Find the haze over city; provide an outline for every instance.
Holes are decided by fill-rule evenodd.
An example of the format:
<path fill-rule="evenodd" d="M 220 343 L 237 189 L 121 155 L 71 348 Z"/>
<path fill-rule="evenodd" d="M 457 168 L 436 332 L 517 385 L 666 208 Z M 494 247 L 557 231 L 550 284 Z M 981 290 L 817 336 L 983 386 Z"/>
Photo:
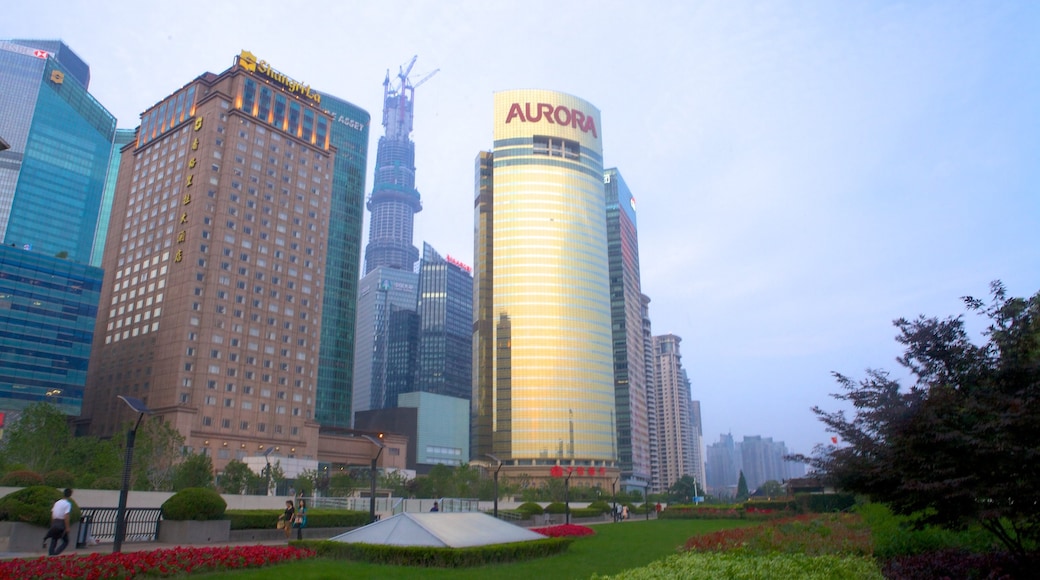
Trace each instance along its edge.
<path fill-rule="evenodd" d="M 678 334 L 694 397 L 701 401 L 704 443 L 716 441 L 720 433 L 769 436 L 804 454 L 829 438 L 809 407 L 834 407 L 832 370 L 859 377 L 867 367 L 888 368 L 899 376 L 893 318 L 959 314 L 963 295 L 985 296 L 991 280 L 1002 279 L 1013 296 L 1031 295 L 1040 289 L 1040 201 L 1036 194 L 1040 145 L 1040 7 L 1032 3 L 585 2 L 505 4 L 482 2 L 327 2 L 320 19 L 296 20 L 287 4 L 257 1 L 249 4 L 136 2 L 17 4 L 5 7 L 0 38 L 61 38 L 91 66 L 90 92 L 128 129 L 137 126 L 141 112 L 204 71 L 222 72 L 244 48 L 314 88 L 360 105 L 373 116 L 366 189 L 371 189 L 384 77 L 418 54 L 414 77 L 440 70 L 416 91 L 414 142 L 423 211 L 415 216 L 416 238 L 466 263 L 473 263 L 473 157 L 492 146 L 492 93 L 513 88 L 542 88 L 569 92 L 600 108 L 605 167 L 618 167 L 637 199 L 643 293 L 649 295 L 654 334 Z"/>

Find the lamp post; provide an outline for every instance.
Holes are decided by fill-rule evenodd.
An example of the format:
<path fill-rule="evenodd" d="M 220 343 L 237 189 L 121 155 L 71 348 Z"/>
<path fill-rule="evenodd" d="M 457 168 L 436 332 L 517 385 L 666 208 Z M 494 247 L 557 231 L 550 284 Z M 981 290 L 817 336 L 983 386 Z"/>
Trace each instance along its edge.
<path fill-rule="evenodd" d="M 382 452 L 385 447 L 384 443 L 380 439 L 383 437 L 381 432 L 377 438 L 363 433 L 362 437 L 366 439 L 378 447 L 378 451 L 371 461 L 370 484 L 370 515 L 369 524 L 376 522 L 375 509 L 376 477 L 377 473 L 377 461 Z"/>
<path fill-rule="evenodd" d="M 572 466 L 568 471 L 565 481 L 565 523 L 570 525 L 569 491 L 569 481 L 574 472 L 574 468 Z"/>
<path fill-rule="evenodd" d="M 266 494 L 270 496 L 273 495 L 271 487 L 271 482 L 272 470 L 271 465 L 269 459 L 270 454 L 274 451 L 274 447 L 269 446 L 263 453 L 266 463 L 265 471 L 266 475 Z"/>
<path fill-rule="evenodd" d="M 494 473 L 494 503 L 493 514 L 495 518 L 498 518 L 498 509 L 499 493 L 498 480 L 499 472 L 502 466 L 502 461 L 492 454 L 485 454 L 485 456 L 496 462 L 497 466 Z"/>
<path fill-rule="evenodd" d="M 612 481 L 612 518 L 615 523 L 619 522 L 618 521 L 617 512 L 616 489 L 617 484 L 620 479 L 620 474 Z"/>
<path fill-rule="evenodd" d="M 116 397 L 123 401 L 135 412 L 140 414 L 133 428 L 127 432 L 126 448 L 125 453 L 123 476 L 118 503 L 115 534 L 113 546 L 113 553 L 120 553 L 126 530 L 126 507 L 130 481 L 134 445 L 137 431 L 145 415 L 151 413 L 142 400 L 136 398 L 120 395 Z"/>

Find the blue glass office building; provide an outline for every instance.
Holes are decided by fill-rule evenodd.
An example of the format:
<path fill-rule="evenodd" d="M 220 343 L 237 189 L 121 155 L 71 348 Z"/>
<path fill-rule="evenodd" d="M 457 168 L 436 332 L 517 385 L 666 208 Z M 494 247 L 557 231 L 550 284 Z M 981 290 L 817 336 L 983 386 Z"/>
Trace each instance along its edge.
<path fill-rule="evenodd" d="M 5 245 L 23 247 L 48 255 L 64 252 L 70 260 L 98 265 L 101 257 L 92 255 L 115 132 L 116 119 L 88 93 L 89 67 L 61 41 L 12 40 L 0 42 L 0 132 L 11 148 L 0 153 L 0 233 Z"/>
<path fill-rule="evenodd" d="M 99 268 L 5 245 L 0 248 L 0 411 L 20 410 L 35 402 L 46 401 L 54 404 L 67 414 L 75 416 L 80 414 L 103 275 L 103 271 Z"/>
<path fill-rule="evenodd" d="M 346 101 L 324 94 L 320 105 L 334 118 L 331 124 L 331 144 L 336 148 L 328 231 L 317 391 L 316 419 L 324 426 L 351 427 L 356 315 L 364 205 L 365 179 L 370 121 L 369 113 Z"/>

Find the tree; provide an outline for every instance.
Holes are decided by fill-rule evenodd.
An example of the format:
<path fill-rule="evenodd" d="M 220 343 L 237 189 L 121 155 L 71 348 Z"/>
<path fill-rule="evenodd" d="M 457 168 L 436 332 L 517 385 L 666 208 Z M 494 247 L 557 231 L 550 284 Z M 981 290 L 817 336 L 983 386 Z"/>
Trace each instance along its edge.
<path fill-rule="evenodd" d="M 966 309 L 988 319 L 981 346 L 972 343 L 962 317 L 896 319 L 897 341 L 906 347 L 898 362 L 913 375 L 913 384 L 905 390 L 884 371 L 870 369 L 859 383 L 841 374 L 834 374 L 844 392 L 832 396 L 852 404 L 855 414 L 849 419 L 844 411 L 813 410 L 822 422 L 843 441 L 843 445 L 817 448 L 814 458 L 801 458 L 837 486 L 887 504 L 896 513 L 914 517 L 918 525 L 932 524 L 956 530 L 974 522 L 989 531 L 1022 561 L 1040 545 L 1040 429 L 1040 292 L 1029 299 L 1008 298 L 1001 282 L 992 283 L 990 304 L 970 297 L 964 298 Z"/>
<path fill-rule="evenodd" d="M 328 490 L 330 496 L 339 497 L 348 497 L 357 489 L 361 488 L 364 484 L 365 480 L 357 478 L 353 472 L 347 471 L 334 474 L 330 478 L 330 482 Z"/>
<path fill-rule="evenodd" d="M 694 498 L 699 490 L 695 478 L 689 475 L 684 475 L 677 480 L 668 490 L 668 501 L 671 503 L 692 503 Z"/>
<path fill-rule="evenodd" d="M 132 486 L 134 490 L 151 491 L 172 491 L 172 479 L 176 467 L 181 461 L 185 438 L 169 423 L 155 419 L 142 421 L 136 435 L 132 472 Z"/>
<path fill-rule="evenodd" d="M 56 406 L 46 402 L 32 403 L 24 409 L 15 422 L 6 429 L 2 447 L 5 462 L 11 467 L 27 469 L 41 474 L 62 467 L 61 458 L 63 451 L 67 449 L 72 438 L 65 413 Z"/>
<path fill-rule="evenodd" d="M 747 482 L 742 470 L 739 472 L 739 476 L 737 488 L 737 501 L 745 501 L 749 496 L 749 492 Z"/>
<path fill-rule="evenodd" d="M 213 488 L 214 478 L 212 460 L 208 455 L 192 453 L 185 457 L 183 461 L 176 466 L 172 478 L 172 491 L 179 491 L 186 488 Z"/>
<path fill-rule="evenodd" d="M 218 487 L 223 493 L 232 494 L 243 494 L 251 484 L 256 475 L 244 462 L 236 459 L 231 459 L 226 465 L 223 472 L 218 479 Z"/>

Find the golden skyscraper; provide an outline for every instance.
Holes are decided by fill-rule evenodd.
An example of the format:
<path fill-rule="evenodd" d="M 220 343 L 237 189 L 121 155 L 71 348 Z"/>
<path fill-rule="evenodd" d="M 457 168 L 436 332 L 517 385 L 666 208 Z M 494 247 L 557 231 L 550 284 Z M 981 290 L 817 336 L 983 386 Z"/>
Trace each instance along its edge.
<path fill-rule="evenodd" d="M 539 478 L 570 475 L 571 485 L 609 485 L 617 475 L 615 410 L 611 342 L 611 322 L 600 113 L 592 104 L 567 94 L 544 90 L 513 90 L 494 94 L 494 150 L 478 155 L 476 196 L 474 377 L 472 456 L 475 461 L 489 454 L 503 462 L 505 472 Z"/>

